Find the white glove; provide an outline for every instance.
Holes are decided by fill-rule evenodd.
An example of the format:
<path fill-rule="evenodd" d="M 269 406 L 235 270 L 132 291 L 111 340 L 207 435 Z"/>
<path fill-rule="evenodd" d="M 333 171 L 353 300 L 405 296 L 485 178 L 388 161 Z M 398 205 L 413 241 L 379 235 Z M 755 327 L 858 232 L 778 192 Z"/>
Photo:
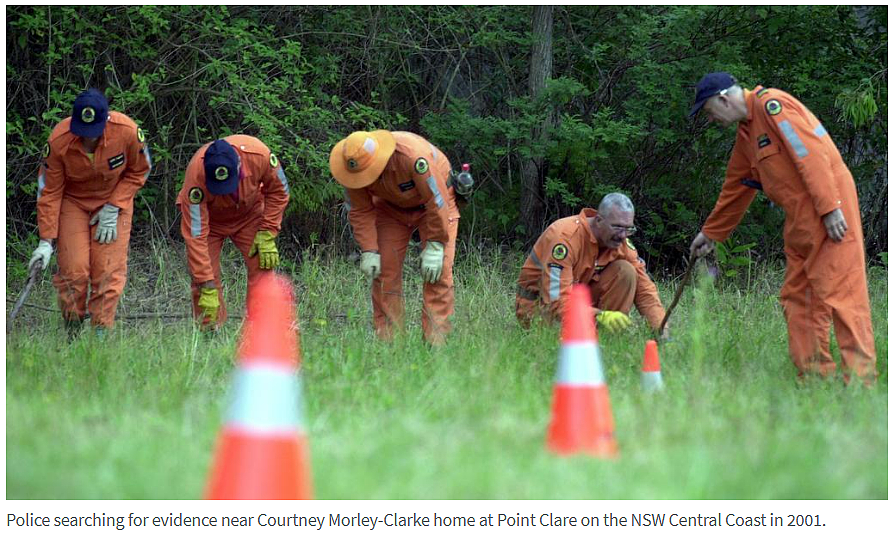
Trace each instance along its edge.
<path fill-rule="evenodd" d="M 90 225 L 98 224 L 94 237 L 100 244 L 106 244 L 117 240 L 117 220 L 120 208 L 107 203 L 90 219 Z"/>
<path fill-rule="evenodd" d="M 361 257 L 360 268 L 361 272 L 371 279 L 376 279 L 381 272 L 381 262 L 379 253 L 372 251 L 363 251 Z"/>
<path fill-rule="evenodd" d="M 36 262 L 40 262 L 43 270 L 45 270 L 48 266 L 53 250 L 52 244 L 49 241 L 41 239 L 38 246 L 34 251 L 28 265 L 28 269 L 30 270 Z"/>
<path fill-rule="evenodd" d="M 690 250 L 691 254 L 697 257 L 702 257 L 712 252 L 715 246 L 714 241 L 706 236 L 704 233 L 700 232 L 691 243 Z"/>
<path fill-rule="evenodd" d="M 444 246 L 442 243 L 428 240 L 425 247 L 422 252 L 421 257 L 422 261 L 421 266 L 421 270 L 423 281 L 429 283 L 435 283 L 441 278 L 444 259 Z"/>
<path fill-rule="evenodd" d="M 837 208 L 822 217 L 822 221 L 826 229 L 828 235 L 834 242 L 838 242 L 842 241 L 848 228 L 847 223 L 841 209 Z"/>

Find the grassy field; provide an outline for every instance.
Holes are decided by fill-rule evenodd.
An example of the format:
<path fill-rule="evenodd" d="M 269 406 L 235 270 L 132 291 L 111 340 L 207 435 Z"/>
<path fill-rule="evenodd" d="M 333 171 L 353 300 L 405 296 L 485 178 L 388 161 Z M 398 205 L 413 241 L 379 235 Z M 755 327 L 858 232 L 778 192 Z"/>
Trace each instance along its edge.
<path fill-rule="evenodd" d="M 303 357 L 304 401 L 317 499 L 532 499 L 642 499 L 887 499 L 888 441 L 887 273 L 873 272 L 870 289 L 881 379 L 875 390 L 844 386 L 840 380 L 798 383 L 786 353 L 786 332 L 776 295 L 783 274 L 765 269 L 751 275 L 748 290 L 720 289 L 706 276 L 698 276 L 673 315 L 673 340 L 660 346 L 666 392 L 651 396 L 641 393 L 639 371 L 647 332 L 638 316 L 636 330 L 615 337 L 602 333 L 600 343 L 621 452 L 618 461 L 553 457 L 543 449 L 559 343 L 558 328 L 539 326 L 524 332 L 513 319 L 513 292 L 520 254 L 500 261 L 471 252 L 457 266 L 455 333 L 445 348 L 430 350 L 420 340 L 420 285 L 416 251 L 406 265 L 408 332 L 390 345 L 376 341 L 371 332 L 368 284 L 350 262 L 309 257 L 292 271 L 298 290 Z M 122 322 L 105 342 L 96 341 L 88 331 L 68 345 L 57 312 L 24 311 L 21 325 L 6 339 L 7 499 L 102 498 L 181 499 L 200 498 L 225 405 L 239 327 L 236 319 L 211 338 L 194 330 L 190 322 L 165 319 Z M 119 316 L 143 311 L 187 312 L 188 284 L 176 251 L 132 255 L 134 266 Z M 230 286 L 244 287 L 244 272 L 230 248 L 225 259 Z M 53 290 L 46 277 L 29 302 L 55 309 Z M 675 289 L 672 281 L 659 284 L 666 305 Z M 240 312 L 243 291 L 230 292 L 234 312 Z M 8 282 L 12 298 L 21 287 Z"/>

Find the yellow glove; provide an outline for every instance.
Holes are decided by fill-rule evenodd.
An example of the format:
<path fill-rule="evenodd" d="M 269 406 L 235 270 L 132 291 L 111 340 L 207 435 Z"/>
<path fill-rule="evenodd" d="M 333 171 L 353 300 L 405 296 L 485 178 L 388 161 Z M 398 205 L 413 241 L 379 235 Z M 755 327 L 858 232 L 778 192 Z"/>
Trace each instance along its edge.
<path fill-rule="evenodd" d="M 608 331 L 612 333 L 624 330 L 631 326 L 632 322 L 629 316 L 619 311 L 602 310 L 597 316 L 598 323 L 605 327 Z"/>
<path fill-rule="evenodd" d="M 198 302 L 198 306 L 201 310 L 203 315 L 209 322 L 214 323 L 216 322 L 219 308 L 219 299 L 218 290 L 215 288 L 201 288 L 200 295 Z"/>
<path fill-rule="evenodd" d="M 429 283 L 435 283 L 441 278 L 445 253 L 444 246 L 441 242 L 432 241 L 428 240 L 425 247 L 422 252 L 421 257 L 421 270 L 423 281 Z"/>
<path fill-rule="evenodd" d="M 270 231 L 262 230 L 257 232 L 252 246 L 249 252 L 249 256 L 254 256 L 259 252 L 260 256 L 259 265 L 261 269 L 275 269 L 279 263 L 279 257 L 275 241 L 275 237 Z"/>

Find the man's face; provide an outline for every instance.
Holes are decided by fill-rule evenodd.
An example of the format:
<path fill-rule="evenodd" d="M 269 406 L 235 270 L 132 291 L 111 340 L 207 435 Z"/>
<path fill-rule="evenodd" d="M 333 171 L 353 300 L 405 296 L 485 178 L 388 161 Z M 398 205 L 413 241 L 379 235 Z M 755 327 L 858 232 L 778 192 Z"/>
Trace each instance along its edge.
<path fill-rule="evenodd" d="M 607 211 L 603 214 L 599 212 L 595 217 L 595 225 L 593 230 L 596 238 L 600 246 L 612 249 L 618 248 L 628 236 L 630 236 L 635 233 L 634 220 L 634 211 L 623 211 L 618 208 L 614 208 Z"/>
<path fill-rule="evenodd" d="M 707 115 L 708 121 L 718 123 L 723 127 L 727 127 L 742 119 L 739 115 L 739 111 L 733 106 L 733 103 L 727 94 L 722 93 L 709 98 L 704 104 L 702 109 Z"/>

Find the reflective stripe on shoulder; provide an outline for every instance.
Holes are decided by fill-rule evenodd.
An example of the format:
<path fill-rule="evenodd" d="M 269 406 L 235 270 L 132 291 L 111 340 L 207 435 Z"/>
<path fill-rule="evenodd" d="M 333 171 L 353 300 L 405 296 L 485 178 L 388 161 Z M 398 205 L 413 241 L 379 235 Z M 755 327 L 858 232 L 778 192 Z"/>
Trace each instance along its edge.
<path fill-rule="evenodd" d="M 809 154 L 807 149 L 799 136 L 795 131 L 789 120 L 784 120 L 779 123 L 782 132 L 800 159 L 805 157 Z"/>
<path fill-rule="evenodd" d="M 817 127 L 814 129 L 814 133 L 818 138 L 822 137 L 827 134 L 827 132 L 823 125 L 819 123 Z"/>
<path fill-rule="evenodd" d="M 432 174 L 426 180 L 429 187 L 433 194 L 435 202 L 438 208 L 442 208 L 444 205 L 444 201 L 442 196 L 437 185 L 436 180 Z"/>
<path fill-rule="evenodd" d="M 432 159 L 433 162 L 436 162 L 438 158 L 438 153 L 437 149 L 433 145 L 429 143 L 430 149 L 431 149 Z"/>
<path fill-rule="evenodd" d="M 530 254 L 529 256 L 532 261 L 539 269 L 544 271 L 544 266 L 538 258 L 534 250 L 531 250 Z"/>
<path fill-rule="evenodd" d="M 151 172 L 153 165 L 150 150 L 148 144 L 145 144 L 143 149 L 148 165 L 148 169 L 145 175 L 146 180 L 148 178 Z"/>
<path fill-rule="evenodd" d="M 281 183 L 286 193 L 286 194 L 290 194 L 288 182 L 283 170 L 280 165 L 277 170 L 277 176 Z"/>
<path fill-rule="evenodd" d="M 46 183 L 46 170 L 45 166 L 40 166 L 40 172 L 38 177 L 38 181 L 37 198 L 39 200 L 45 187 Z"/>
<path fill-rule="evenodd" d="M 562 268 L 563 267 L 551 265 L 549 268 L 549 296 L 552 301 L 558 300 L 560 296 L 560 280 Z"/>
<path fill-rule="evenodd" d="M 202 232 L 201 209 L 201 204 L 190 204 L 189 207 L 191 223 L 191 233 L 192 237 L 199 237 Z"/>

